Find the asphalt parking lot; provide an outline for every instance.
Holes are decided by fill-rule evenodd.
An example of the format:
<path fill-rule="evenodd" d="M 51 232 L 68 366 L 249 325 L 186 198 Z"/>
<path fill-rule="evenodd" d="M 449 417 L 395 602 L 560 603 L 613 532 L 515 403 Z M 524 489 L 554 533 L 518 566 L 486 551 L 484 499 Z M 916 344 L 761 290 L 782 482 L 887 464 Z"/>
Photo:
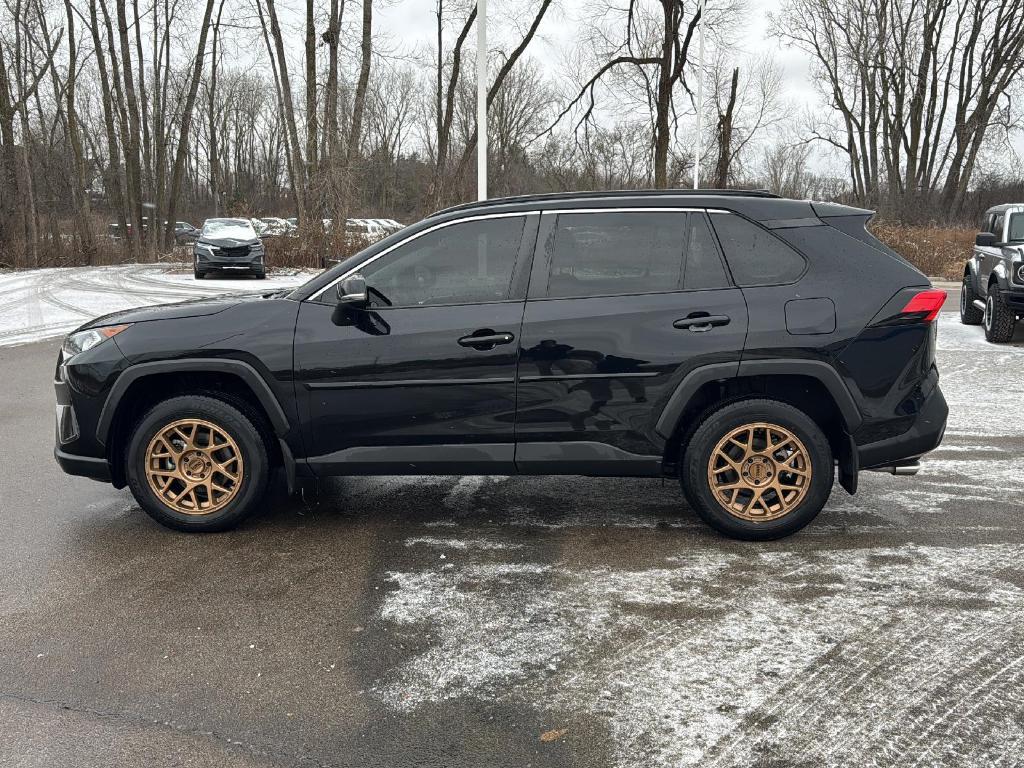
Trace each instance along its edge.
<path fill-rule="evenodd" d="M 819 520 L 791 539 L 767 544 L 742 544 L 717 537 L 695 519 L 672 482 L 570 478 L 378 478 L 331 481 L 315 506 L 275 495 L 263 513 L 235 532 L 205 536 L 175 534 L 149 521 L 126 491 L 61 474 L 52 458 L 52 376 L 57 340 L 0 349 L 4 384 L 0 429 L 0 766 L 135 766 L 683 766 L 1018 765 L 1024 753 L 1024 327 L 1010 346 L 987 345 L 980 329 L 958 325 L 955 292 L 939 322 L 940 364 L 951 416 L 945 441 L 914 479 L 865 473 L 855 498 L 837 488 Z"/>

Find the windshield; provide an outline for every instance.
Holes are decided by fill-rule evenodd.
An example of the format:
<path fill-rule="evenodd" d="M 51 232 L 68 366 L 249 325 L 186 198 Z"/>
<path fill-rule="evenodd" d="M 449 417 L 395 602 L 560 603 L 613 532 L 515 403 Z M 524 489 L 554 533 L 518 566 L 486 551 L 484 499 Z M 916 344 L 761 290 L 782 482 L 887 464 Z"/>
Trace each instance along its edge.
<path fill-rule="evenodd" d="M 1009 223 L 1007 234 L 1007 241 L 1012 242 L 1024 242 L 1024 212 L 1010 214 Z"/>
<path fill-rule="evenodd" d="M 207 219 L 203 226 L 202 233 L 205 236 L 223 237 L 239 239 L 255 239 L 256 235 L 250 222 L 240 219 Z"/>

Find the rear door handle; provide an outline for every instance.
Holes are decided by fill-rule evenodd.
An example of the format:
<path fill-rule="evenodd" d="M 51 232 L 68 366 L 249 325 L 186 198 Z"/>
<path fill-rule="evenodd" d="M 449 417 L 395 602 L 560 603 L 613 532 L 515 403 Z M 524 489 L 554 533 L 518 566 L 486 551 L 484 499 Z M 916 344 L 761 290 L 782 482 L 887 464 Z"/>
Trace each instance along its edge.
<path fill-rule="evenodd" d="M 511 343 L 514 339 L 514 335 L 507 332 L 495 332 L 489 329 L 484 329 L 458 339 L 458 344 L 465 347 L 470 347 L 483 350 L 493 349 L 496 345 L 502 345 Z"/>
<path fill-rule="evenodd" d="M 730 321 L 730 317 L 723 315 L 710 315 L 706 313 L 692 313 L 685 318 L 674 321 L 673 327 L 679 329 L 687 329 L 693 332 L 704 332 L 709 331 L 714 327 L 727 325 Z"/>

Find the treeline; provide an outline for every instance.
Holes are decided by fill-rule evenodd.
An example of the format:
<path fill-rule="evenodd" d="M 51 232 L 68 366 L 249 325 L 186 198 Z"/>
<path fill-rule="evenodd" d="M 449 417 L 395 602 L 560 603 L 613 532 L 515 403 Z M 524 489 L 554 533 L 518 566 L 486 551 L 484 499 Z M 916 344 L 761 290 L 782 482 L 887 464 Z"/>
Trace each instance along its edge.
<path fill-rule="evenodd" d="M 406 220 L 475 195 L 475 4 L 470 0 L 432 0 L 428 34 L 416 42 L 393 40 L 381 18 L 397 8 L 362 0 L 4 0 L 0 12 L 0 264 L 14 266 L 93 262 L 119 249 L 118 258 L 154 258 L 173 243 L 173 221 L 220 215 L 297 216 L 306 231 L 318 231 L 323 217 L 384 216 Z M 696 67 L 698 0 L 593 0 L 509 0 L 491 5 L 487 95 L 491 195 L 576 189 L 691 186 L 693 177 L 698 75 L 703 85 L 700 175 L 703 186 L 765 188 L 788 196 L 843 200 L 878 209 L 891 220 L 967 223 L 990 203 L 1020 197 L 1024 183 L 1011 147 L 1019 132 L 1024 60 L 1024 0 L 787 0 L 769 22 L 775 42 L 804 52 L 821 103 L 811 110 L 784 100 L 783 71 L 772 57 L 738 54 L 734 31 L 747 21 L 740 0 L 707 1 L 705 67 Z M 573 45 L 554 53 L 544 34 L 569 25 L 575 30 Z M 115 244 L 106 234 L 111 222 L 125 235 Z"/>

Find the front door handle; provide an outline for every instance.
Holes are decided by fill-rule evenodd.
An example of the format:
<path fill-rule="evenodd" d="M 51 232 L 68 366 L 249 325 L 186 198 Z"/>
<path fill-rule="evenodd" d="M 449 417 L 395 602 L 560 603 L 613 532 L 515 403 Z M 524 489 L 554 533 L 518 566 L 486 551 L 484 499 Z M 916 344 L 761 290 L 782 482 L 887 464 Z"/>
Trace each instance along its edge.
<path fill-rule="evenodd" d="M 514 340 L 514 335 L 507 332 L 496 332 L 490 329 L 481 329 L 469 335 L 458 339 L 458 344 L 465 347 L 470 347 L 482 350 L 489 350 L 498 345 L 509 344 Z"/>
<path fill-rule="evenodd" d="M 702 312 L 693 312 L 685 318 L 674 321 L 673 327 L 679 329 L 687 329 L 693 332 L 704 332 L 709 331 L 714 327 L 727 325 L 730 321 L 730 317 L 723 315 L 712 315 Z"/>

